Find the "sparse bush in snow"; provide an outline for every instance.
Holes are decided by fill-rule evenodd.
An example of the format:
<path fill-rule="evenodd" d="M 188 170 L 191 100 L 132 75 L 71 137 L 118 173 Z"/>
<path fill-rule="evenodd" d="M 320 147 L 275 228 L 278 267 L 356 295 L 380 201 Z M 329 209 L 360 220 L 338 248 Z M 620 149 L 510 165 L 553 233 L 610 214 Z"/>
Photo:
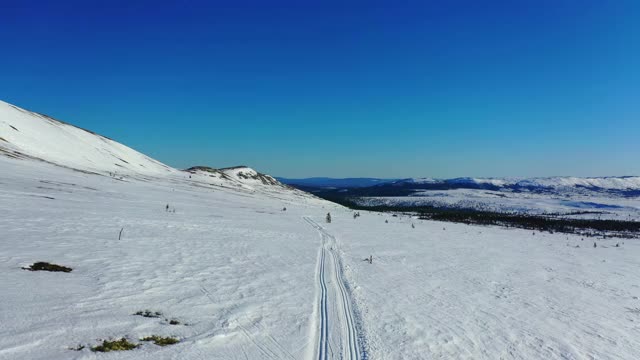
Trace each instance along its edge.
<path fill-rule="evenodd" d="M 101 345 L 96 346 L 91 348 L 92 351 L 97 352 L 125 351 L 132 350 L 140 346 L 139 344 L 135 344 L 130 342 L 125 338 L 120 339 L 116 340 L 109 341 L 111 340 L 104 340 Z"/>
<path fill-rule="evenodd" d="M 86 347 L 85 346 L 81 344 L 76 345 L 78 346 L 73 347 L 69 347 L 69 350 L 77 351 L 81 351 L 82 350 Z"/>
<path fill-rule="evenodd" d="M 146 310 L 142 311 L 138 311 L 132 315 L 135 315 L 150 318 L 160 318 L 162 315 L 162 313 L 158 311 L 153 312 L 149 310 Z"/>
<path fill-rule="evenodd" d="M 164 337 L 156 335 L 152 335 L 152 336 L 145 337 L 140 339 L 142 341 L 153 341 L 155 345 L 162 346 L 172 345 L 180 342 L 181 341 L 177 338 L 173 337 Z"/>
<path fill-rule="evenodd" d="M 24 270 L 35 271 L 39 271 L 60 272 L 71 272 L 72 268 L 55 264 L 53 264 L 46 262 L 37 262 L 27 267 L 29 268 L 23 268 Z"/>

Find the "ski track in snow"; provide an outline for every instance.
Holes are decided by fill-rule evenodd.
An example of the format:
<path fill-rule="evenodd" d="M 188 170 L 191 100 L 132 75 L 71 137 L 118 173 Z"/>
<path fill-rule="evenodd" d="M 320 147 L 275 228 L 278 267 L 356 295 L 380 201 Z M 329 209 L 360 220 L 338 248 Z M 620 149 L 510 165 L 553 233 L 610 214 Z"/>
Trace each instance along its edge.
<path fill-rule="evenodd" d="M 315 356 L 318 360 L 335 359 L 350 359 L 354 360 L 365 359 L 364 352 L 358 347 L 358 331 L 354 319 L 354 312 L 352 306 L 352 301 L 347 290 L 342 272 L 341 259 L 336 249 L 336 239 L 321 226 L 305 215 L 304 220 L 318 231 L 322 240 L 318 260 L 317 275 L 319 291 L 318 312 L 316 323 L 317 341 Z"/>

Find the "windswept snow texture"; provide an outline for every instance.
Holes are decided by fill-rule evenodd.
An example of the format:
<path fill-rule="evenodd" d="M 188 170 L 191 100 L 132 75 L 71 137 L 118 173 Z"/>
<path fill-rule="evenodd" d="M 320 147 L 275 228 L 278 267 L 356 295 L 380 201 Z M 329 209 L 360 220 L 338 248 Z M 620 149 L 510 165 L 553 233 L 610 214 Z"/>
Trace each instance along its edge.
<path fill-rule="evenodd" d="M 640 359 L 640 242 L 613 238 L 583 240 L 578 236 L 417 220 L 363 211 L 355 220 L 352 211 L 282 185 L 246 167 L 230 169 L 193 168 L 185 171 L 169 168 L 113 141 L 2 103 L 0 117 L 0 359 L 346 359 Z M 142 346 L 134 350 L 101 354 L 89 350 L 102 340 L 124 337 Z M 73 268 L 71 273 L 34 272 L 21 269 L 40 260 Z M 164 347 L 137 340 L 152 335 L 179 337 L 180 343 Z M 156 319 L 132 314 L 146 310 L 163 314 Z M 126 161 L 114 177 L 114 155 Z M 332 223 L 324 223 L 326 212 L 331 212 Z"/>

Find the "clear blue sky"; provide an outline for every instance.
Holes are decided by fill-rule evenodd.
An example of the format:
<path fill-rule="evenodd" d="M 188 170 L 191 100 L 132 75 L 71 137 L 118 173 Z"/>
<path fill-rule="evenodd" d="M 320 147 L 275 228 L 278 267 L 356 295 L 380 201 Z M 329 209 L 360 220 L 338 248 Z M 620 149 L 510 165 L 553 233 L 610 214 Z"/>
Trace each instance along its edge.
<path fill-rule="evenodd" d="M 411 177 L 598 175 L 640 175 L 640 1 L 541 0 L 519 1 L 235 1 L 18 1 L 0 1 L 0 99 L 104 134 L 175 167 L 249 165 L 267 173 L 285 177 L 333 176 Z"/>

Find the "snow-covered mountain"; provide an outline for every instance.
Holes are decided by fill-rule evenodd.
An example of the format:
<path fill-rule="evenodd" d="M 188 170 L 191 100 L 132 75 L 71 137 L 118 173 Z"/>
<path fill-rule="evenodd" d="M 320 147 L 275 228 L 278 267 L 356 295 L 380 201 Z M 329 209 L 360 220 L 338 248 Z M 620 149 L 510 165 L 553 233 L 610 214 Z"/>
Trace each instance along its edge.
<path fill-rule="evenodd" d="M 449 179 L 436 179 L 428 178 L 406 179 L 393 182 L 390 186 L 440 190 L 447 189 L 480 189 L 495 190 L 562 193 L 573 192 L 613 192 L 625 195 L 640 195 L 640 176 L 622 176 L 620 177 L 591 177 L 587 178 L 571 177 L 519 178 L 473 178 L 469 177 Z"/>
<path fill-rule="evenodd" d="M 193 180 L 200 180 L 206 182 L 213 183 L 219 186 L 234 186 L 252 190 L 259 189 L 284 189 L 301 193 L 300 191 L 287 185 L 283 184 L 271 176 L 266 174 L 261 173 L 247 166 L 240 166 L 218 169 L 206 166 L 195 166 L 185 170 Z"/>
<path fill-rule="evenodd" d="M 584 217 L 592 217 L 612 219 L 640 219 L 640 208 L 637 203 L 640 196 L 640 177 L 594 177 L 590 178 L 568 177 L 554 177 L 525 179 L 503 178 L 472 178 L 468 177 L 442 180 L 429 178 L 407 179 L 363 189 L 348 189 L 348 191 L 329 194 L 346 198 L 360 206 L 371 207 L 387 206 L 396 207 L 430 207 L 470 209 L 499 212 L 514 212 L 534 214 L 579 214 Z M 316 192 L 320 196 L 324 195 Z"/>
<path fill-rule="evenodd" d="M 593 177 L 589 178 L 569 177 L 559 177 L 541 178 L 525 179 L 517 182 L 512 186 L 525 187 L 529 187 L 552 188 L 557 189 L 565 187 L 579 187 L 597 189 L 622 190 L 640 190 L 640 176 L 624 176 L 622 177 Z"/>
<path fill-rule="evenodd" d="M 378 191 L 386 193 L 388 189 L 408 189 L 431 190 L 464 189 L 473 189 L 539 192 L 571 192 L 580 191 L 613 192 L 631 194 L 640 191 L 640 176 L 613 176 L 609 177 L 551 177 L 529 178 L 484 178 L 464 177 L 448 179 L 442 179 L 426 177 L 422 178 L 390 179 L 365 178 L 345 179 L 321 178 L 296 179 L 278 178 L 281 182 L 298 187 L 312 189 L 357 189 L 370 193 Z"/>
<path fill-rule="evenodd" d="M 179 177 L 183 178 L 190 176 L 193 181 L 210 185 L 240 188 L 248 190 L 275 188 L 293 190 L 272 177 L 245 166 L 220 169 L 202 166 L 193 167 L 185 171 L 173 168 L 113 140 L 95 133 L 52 118 L 46 115 L 26 110 L 11 104 L 0 101 L 0 156 L 18 159 L 44 162 L 82 172 L 119 177 Z"/>
<path fill-rule="evenodd" d="M 260 173 L 255 170 L 250 168 L 246 166 L 235 166 L 237 167 L 232 167 L 220 169 L 220 171 L 227 175 L 230 178 L 244 183 L 258 185 L 268 185 L 283 186 L 283 184 L 281 183 L 272 176 Z"/>

